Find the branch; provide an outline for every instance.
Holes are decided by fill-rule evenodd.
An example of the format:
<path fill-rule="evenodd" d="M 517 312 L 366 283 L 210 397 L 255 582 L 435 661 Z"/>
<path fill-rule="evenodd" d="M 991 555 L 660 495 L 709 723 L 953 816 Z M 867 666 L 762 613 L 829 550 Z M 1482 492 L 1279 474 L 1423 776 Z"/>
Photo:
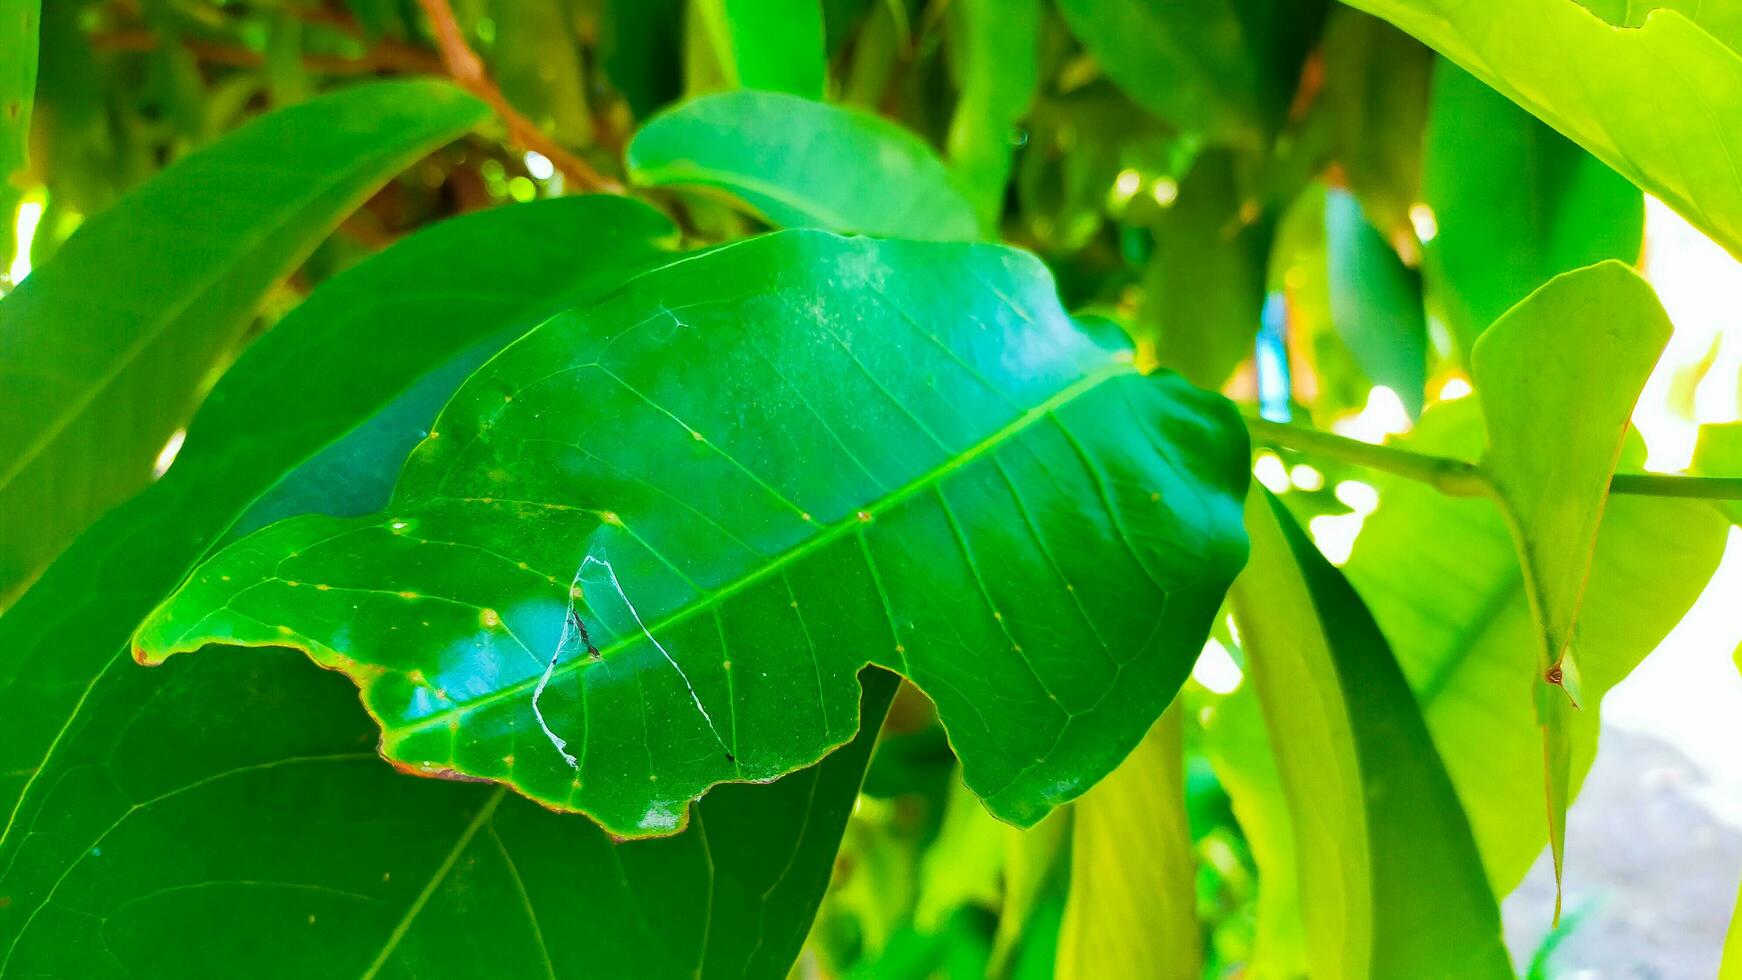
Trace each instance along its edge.
<path fill-rule="evenodd" d="M 1491 496 L 1493 483 L 1482 466 L 1458 459 L 1424 454 L 1389 446 L 1375 445 L 1325 432 L 1247 416 L 1245 422 L 1256 443 L 1333 458 L 1428 484 L 1451 496 Z M 1609 490 L 1613 494 L 1742 501 L 1742 477 L 1705 477 L 1656 474 L 1614 474 Z"/>
<path fill-rule="evenodd" d="M 462 87 L 490 105 L 507 126 L 511 139 L 526 149 L 541 153 L 572 184 L 586 190 L 623 194 L 625 189 L 618 182 L 599 173 L 585 161 L 551 139 L 509 103 L 489 77 L 481 59 L 469 46 L 447 0 L 419 0 L 419 4 L 429 20 L 450 77 Z"/>

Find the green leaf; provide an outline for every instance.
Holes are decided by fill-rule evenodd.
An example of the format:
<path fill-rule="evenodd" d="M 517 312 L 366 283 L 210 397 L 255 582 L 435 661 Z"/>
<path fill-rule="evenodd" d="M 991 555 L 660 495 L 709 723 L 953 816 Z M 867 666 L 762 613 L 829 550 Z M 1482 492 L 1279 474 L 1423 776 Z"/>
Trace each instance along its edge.
<path fill-rule="evenodd" d="M 575 34 L 569 20 L 571 7 L 567 0 L 491 0 L 488 10 L 496 29 L 489 67 L 504 96 L 538 126 L 570 145 L 583 145 L 592 139 L 594 126 L 586 91 L 586 79 Z"/>
<path fill-rule="evenodd" d="M 1182 373 L 1196 385 L 1218 389 L 1240 363 L 1252 356 L 1265 296 L 1266 261 L 1273 235 L 1273 222 L 1265 217 L 1252 224 L 1242 218 L 1234 155 L 1213 150 L 1200 155 L 1179 187 L 1177 203 L 1162 211 L 1153 222 L 1154 248 L 1143 273 L 1144 297 L 1134 332 L 1145 357 Z"/>
<path fill-rule="evenodd" d="M 1451 497 L 1414 481 L 1374 473 L 1380 504 L 1367 520 L 1344 569 L 1389 637 L 1471 821 L 1494 891 L 1504 895 L 1518 885 L 1549 839 L 1543 804 L 1543 746 L 1531 699 L 1521 685 L 1524 652 L 1541 645 L 1505 519 L 1489 500 Z M 1659 644 L 1695 601 L 1718 565 L 1725 546 L 1726 523 L 1705 501 L 1615 495 L 1604 510 L 1581 615 L 1579 652 L 1584 698 L 1571 720 L 1570 789 L 1577 790 L 1597 750 L 1601 698 Z M 1485 447 L 1484 425 L 1476 398 L 1467 398 L 1431 407 L 1400 446 L 1419 452 L 1474 461 Z M 1641 463 L 1644 449 L 1633 439 L 1623 465 Z"/>
<path fill-rule="evenodd" d="M 861 736 L 820 764 L 767 785 L 722 787 L 696 806 L 692 830 L 675 838 L 619 844 L 584 818 L 555 814 L 492 787 L 405 778 L 383 765 L 373 750 L 376 733 L 345 683 L 278 650 L 254 656 L 191 658 L 160 674 L 118 667 L 88 697 L 91 724 L 73 732 L 57 747 L 58 779 L 42 804 L 18 815 L 0 854 L 8 905 L 0 914 L 0 973 L 11 976 L 125 977 L 495 976 L 782 977 L 799 950 L 828 877 L 894 678 L 881 673 L 868 679 Z"/>
<path fill-rule="evenodd" d="M 1570 803 L 1571 713 L 1582 699 L 1575 630 L 1587 583 L 1598 529 L 1635 404 L 1673 329 L 1652 288 L 1622 263 L 1609 261 L 1555 277 L 1495 322 L 1475 344 L 1471 375 L 1484 400 L 1489 443 L 1484 462 L 1513 534 L 1537 631 L 1537 680 L 1531 684 L 1543 733 L 1550 839 L 1558 884 L 1562 872 L 1566 811 Z"/>
<path fill-rule="evenodd" d="M 598 304 L 552 320 L 499 355 L 465 384 L 406 466 L 387 511 L 364 519 L 293 518 L 238 541 L 204 566 L 138 631 L 136 656 L 148 663 L 210 643 L 297 646 L 356 680 L 383 731 L 382 753 L 410 770 L 497 780 L 552 807 L 585 811 L 620 836 L 655 836 L 680 829 L 687 802 L 720 781 L 766 780 L 813 762 L 854 734 L 857 672 L 868 661 L 900 671 L 933 698 L 972 788 L 1001 819 L 1027 826 L 1092 785 L 1132 748 L 1182 683 L 1245 549 L 1235 505 L 1248 480 L 1243 430 L 1228 403 L 1171 377 L 1137 375 L 1128 351 L 1103 347 L 1064 316 L 1044 268 L 1022 253 L 990 247 L 876 241 L 794 231 L 736 243 L 640 277 Z"/>
<path fill-rule="evenodd" d="M 5 52 L 4 63 L 0 65 L 0 194 L 13 173 L 26 162 L 28 137 L 37 76 L 40 0 L 0 0 L 0 52 Z"/>
<path fill-rule="evenodd" d="M 1202 967 L 1195 884 L 1196 865 L 1185 805 L 1181 703 L 1176 699 L 1125 762 L 1072 806 L 1071 885 L 1058 944 L 1056 976 L 1062 978 L 1133 977 L 1198 978 Z"/>
<path fill-rule="evenodd" d="M 1431 51 L 1381 20 L 1340 5 L 1332 10 L 1324 37 L 1324 103 L 1334 119 L 1337 158 L 1349 188 L 1360 201 L 1369 221 L 1387 238 L 1411 233 L 1409 209 L 1419 199 L 1423 156 L 1423 134 L 1428 112 L 1430 81 L 1435 58 Z"/>
<path fill-rule="evenodd" d="M 373 750 L 377 733 L 341 682 L 279 653 L 246 658 L 194 658 L 157 673 L 127 667 L 125 640 L 134 623 L 263 488 L 318 450 L 385 405 L 407 401 L 455 360 L 475 362 L 554 308 L 597 293 L 660 255 L 652 243 L 672 230 L 647 207 L 617 198 L 563 198 L 444 222 L 327 283 L 245 354 L 220 382 L 192 426 L 183 454 L 164 479 L 102 520 L 0 622 L 0 790 L 0 895 L 0 974 L 235 976 L 241 962 L 260 975 L 301 976 L 366 972 L 436 976 L 548 972 L 653 976 L 781 976 L 809 928 L 893 682 L 887 674 L 867 676 L 861 739 L 814 768 L 767 786 L 724 787 L 699 805 L 692 833 L 647 844 L 615 845 L 588 821 L 555 816 L 489 788 L 406 779 L 382 765 Z M 456 915 L 493 942 L 453 946 Z M 368 465 L 392 459 L 379 440 Z M 570 929 L 578 914 L 596 928 Z"/>
<path fill-rule="evenodd" d="M 1419 275 L 1406 267 L 1386 239 L 1368 223 L 1354 195 L 1333 189 L 1327 193 L 1325 209 L 1326 257 L 1331 320 L 1360 369 L 1372 382 L 1394 390 L 1411 416 L 1419 415 L 1425 398 L 1428 337 Z"/>
<path fill-rule="evenodd" d="M 1167 0 L 1060 0 L 1058 6 L 1072 32 L 1106 72 L 1137 104 L 1165 120 L 1219 142 L 1255 148 L 1281 122 L 1293 92 L 1303 56 L 1315 37 L 1325 5 L 1314 0 L 1215 0 L 1209 3 L 1183 4 Z"/>
<path fill-rule="evenodd" d="M 485 106 L 443 82 L 416 81 L 356 86 L 264 117 L 212 146 L 170 166 L 115 207 L 92 218 L 0 305 L 5 385 L 0 400 L 0 511 L 31 517 L 11 523 L 0 547 L 0 601 L 16 593 L 92 519 L 150 482 L 154 459 L 202 396 L 207 377 L 236 343 L 264 293 L 381 183 L 425 153 L 481 121 Z"/>
<path fill-rule="evenodd" d="M 1742 422 L 1705 424 L 1700 428 L 1690 473 L 1715 477 L 1742 477 Z M 1713 502 L 1734 523 L 1742 525 L 1742 501 L 1730 500 Z"/>
<path fill-rule="evenodd" d="M 621 93 L 638 119 L 646 117 L 681 94 L 682 88 L 680 74 L 668 68 L 680 57 L 683 20 L 684 0 L 607 0 L 600 8 L 600 65 L 615 89 Z"/>
<path fill-rule="evenodd" d="M 819 0 L 695 0 L 694 14 L 711 41 L 728 84 L 744 88 L 788 93 L 810 99 L 821 99 L 826 91 L 827 65 L 822 6 Z"/>
<path fill-rule="evenodd" d="M 946 12 L 955 22 L 961 75 L 960 94 L 947 136 L 948 155 L 962 187 L 972 194 L 981 225 L 995 236 L 1010 174 L 1013 147 L 1012 136 L 1034 97 L 1038 80 L 1039 37 L 1041 14 L 1038 0 L 963 0 L 950 6 Z"/>
<path fill-rule="evenodd" d="M 988 978 L 1011 976 L 1033 942 L 1032 934 L 1042 927 L 1040 905 L 1058 876 L 1057 868 L 1070 840 L 1071 823 L 1068 809 L 1060 809 L 1026 831 L 1001 824 L 1000 832 L 1004 848 L 1004 871 L 1002 900 L 998 908 L 998 923 L 987 971 Z M 1046 976 L 1053 975 L 1049 962 Z"/>
<path fill-rule="evenodd" d="M 1230 797 L 1231 805 L 1258 872 L 1253 948 L 1243 974 L 1255 980 L 1274 980 L 1306 976 L 1308 967 L 1294 826 L 1285 789 L 1265 728 L 1263 709 L 1252 683 L 1246 683 L 1214 707 L 1205 726 L 1206 744 L 1216 776 Z"/>
<path fill-rule="evenodd" d="M 1452 60 L 1668 204 L 1735 255 L 1742 256 L 1742 180 L 1737 176 L 1735 134 L 1742 129 L 1742 54 L 1674 9 L 1650 11 L 1635 29 L 1616 29 L 1580 4 L 1566 0 L 1519 0 L 1495 4 L 1440 0 L 1349 0 L 1351 5 L 1387 19 Z"/>
<path fill-rule="evenodd" d="M 1396 661 L 1359 596 L 1308 540 L 1281 504 L 1259 490 L 1247 500 L 1247 526 L 1253 542 L 1252 560 L 1231 594 L 1247 659 L 1247 680 L 1257 692 L 1292 816 L 1308 957 L 1314 977 L 1512 976 L 1494 894 L 1489 890 L 1468 822 Z"/>
<path fill-rule="evenodd" d="M 626 154 L 631 179 L 645 186 L 699 187 L 723 192 L 743 202 L 775 227 L 817 227 L 835 231 L 932 240 L 973 240 L 981 235 L 975 211 L 944 164 L 921 139 L 896 124 L 869 113 L 775 93 L 739 91 L 696 98 L 654 118 L 635 135 Z"/>
<path fill-rule="evenodd" d="M 1540 285 L 1556 275 L 1610 258 L 1634 263 L 1641 253 L 1644 217 L 1643 195 L 1625 178 L 1457 66 L 1441 59 L 1435 69 L 1431 114 L 1425 149 L 1424 199 L 1434 214 L 1436 233 L 1425 249 L 1428 284 L 1464 354 L 1487 326 Z"/>

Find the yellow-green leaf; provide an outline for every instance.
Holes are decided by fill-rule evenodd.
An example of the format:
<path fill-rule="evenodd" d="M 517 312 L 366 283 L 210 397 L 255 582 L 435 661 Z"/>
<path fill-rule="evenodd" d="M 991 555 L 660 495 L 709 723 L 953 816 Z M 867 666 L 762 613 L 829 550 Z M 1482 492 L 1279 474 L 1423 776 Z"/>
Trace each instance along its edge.
<path fill-rule="evenodd" d="M 1059 939 L 1056 976 L 1064 980 L 1110 977 L 1197 978 L 1202 969 L 1195 889 L 1195 862 L 1184 800 L 1181 705 L 1177 699 L 1126 760 L 1073 806 L 1071 885 Z"/>

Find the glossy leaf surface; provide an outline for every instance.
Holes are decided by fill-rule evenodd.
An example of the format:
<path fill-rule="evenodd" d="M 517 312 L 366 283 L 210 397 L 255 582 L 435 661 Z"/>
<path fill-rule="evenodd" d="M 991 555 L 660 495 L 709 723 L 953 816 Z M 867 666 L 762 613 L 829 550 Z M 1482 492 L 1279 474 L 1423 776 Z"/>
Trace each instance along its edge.
<path fill-rule="evenodd" d="M 470 216 L 440 225 L 327 284 L 245 355 L 214 390 L 171 474 L 82 539 L 1 622 L 0 695 L 31 710 L 6 714 L 5 832 L 0 837 L 0 974 L 233 976 L 244 967 L 261 975 L 474 976 L 506 969 L 527 975 L 782 976 L 809 925 L 871 745 L 866 737 L 815 768 L 767 786 L 725 787 L 700 806 L 692 833 L 651 844 L 615 845 L 587 820 L 550 814 L 485 786 L 446 786 L 394 774 L 373 752 L 377 734 L 345 684 L 284 653 L 194 659 L 149 673 L 126 664 L 124 637 L 135 620 L 261 488 L 327 440 L 370 440 L 352 482 L 380 488 L 364 510 L 380 506 L 387 490 L 364 472 L 401 459 L 441 402 L 419 420 L 400 406 L 427 403 L 420 389 L 451 374 L 451 361 L 475 363 L 554 307 L 599 291 L 659 255 L 653 243 L 671 232 L 659 215 L 620 198 L 568 198 Z M 865 731 L 874 731 L 894 684 L 886 675 L 866 677 Z M 497 938 L 490 944 L 452 944 L 454 916 Z M 309 425 L 267 429 L 290 401 Z M 385 419 L 345 431 L 390 400 Z M 572 930 L 577 908 L 600 929 Z M 513 245 L 526 240 L 547 246 L 527 255 Z M 318 451 L 309 467 L 335 469 Z M 421 292 L 432 277 L 449 288 Z"/>
<path fill-rule="evenodd" d="M 1374 621 L 1347 580 L 1327 562 L 1280 503 L 1256 490 L 1246 503 L 1247 523 L 1253 542 L 1252 562 L 1231 593 L 1247 658 L 1247 680 L 1257 692 L 1292 818 L 1308 957 L 1313 975 L 1348 977 L 1459 976 L 1512 976 L 1495 899 L 1487 883 L 1467 819 L 1400 670 Z"/>
<path fill-rule="evenodd" d="M 1066 318 L 1039 263 L 1004 248 L 885 242 L 795 231 L 733 244 L 638 278 L 595 306 L 551 320 L 469 379 L 409 461 L 385 513 L 356 520 L 293 518 L 240 540 L 209 562 L 138 632 L 138 656 L 149 663 L 210 643 L 298 646 L 356 680 L 383 730 L 382 752 L 409 770 L 498 780 L 554 808 L 583 810 L 623 837 L 679 830 L 688 801 L 719 781 L 766 780 L 811 763 L 854 734 L 857 672 L 868 661 L 900 671 L 934 699 L 971 786 L 1000 818 L 1027 825 L 1094 783 L 1129 752 L 1179 687 L 1245 550 L 1235 505 L 1247 482 L 1244 432 L 1227 403 L 1170 375 L 1137 375 L 1128 351 L 1103 346 Z"/>
<path fill-rule="evenodd" d="M 1644 217 L 1643 197 L 1637 188 L 1584 150 L 1456 65 L 1436 58 L 1430 120 L 1425 142 L 1424 200 L 1434 215 L 1436 235 L 1426 246 L 1425 275 L 1464 354 L 1488 325 L 1543 283 L 1562 273 L 1611 258 L 1633 263 L 1641 252 Z"/>
<path fill-rule="evenodd" d="M 1350 0 L 1351 5 L 1385 18 L 1442 53 L 1671 206 L 1735 255 L 1742 256 L 1742 183 L 1735 166 L 1737 133 L 1742 131 L 1742 54 L 1693 20 L 1676 9 L 1651 9 L 1631 28 L 1617 29 L 1581 4 L 1567 0 L 1520 0 L 1493 4 L 1446 0 Z M 1689 7 L 1726 8 L 1724 4 L 1685 4 Z"/>
<path fill-rule="evenodd" d="M 1582 698 L 1575 631 L 1586 588 L 1597 532 L 1636 401 L 1673 329 L 1652 288 L 1625 265 L 1610 261 L 1558 276 L 1502 316 L 1482 336 L 1472 351 L 1472 375 L 1483 397 L 1489 440 L 1484 462 L 1512 529 L 1538 634 L 1537 679 L 1532 686 L 1544 735 L 1550 840 L 1559 881 L 1564 845 L 1566 810 L 1570 804 L 1571 716 Z"/>
<path fill-rule="evenodd" d="M 459 135 L 485 117 L 484 105 L 444 83 L 417 81 L 358 86 L 266 116 L 167 168 L 120 203 L 93 217 L 0 305 L 0 512 L 12 515 L 0 548 L 0 601 L 16 593 L 91 520 L 150 481 L 154 460 L 202 396 L 205 377 L 232 348 L 265 292 L 378 186 L 431 149 Z"/>
<path fill-rule="evenodd" d="M 1391 643 L 1471 821 L 1494 891 L 1505 895 L 1518 885 L 1549 839 L 1543 804 L 1543 744 L 1524 676 L 1531 652 L 1540 644 L 1516 553 L 1504 517 L 1489 500 L 1453 497 L 1411 480 L 1373 474 L 1381 503 L 1367 520 L 1344 569 Z M 1584 699 L 1570 718 L 1570 791 L 1576 792 L 1597 750 L 1601 699 L 1660 643 L 1694 602 L 1718 566 L 1727 533 L 1723 520 L 1706 501 L 1613 496 L 1604 510 L 1580 618 L 1579 653 Z M 1430 407 L 1401 448 L 1473 461 L 1480 457 L 1486 440 L 1480 407 L 1473 397 Z M 1623 468 L 1637 468 L 1644 450 L 1635 439 L 1623 455 Z"/>
<path fill-rule="evenodd" d="M 1176 701 L 1119 767 L 1072 806 L 1071 883 L 1060 934 L 1055 976 L 1072 980 L 1111 976 L 1195 979 L 1203 974 L 1197 914 L 1196 865 L 1185 805 L 1181 704 Z"/>
<path fill-rule="evenodd" d="M 980 237 L 977 214 L 941 160 L 918 136 L 874 114 L 777 93 L 742 91 L 700 96 L 654 118 L 636 134 L 626 153 L 631 179 L 646 186 L 698 187 L 723 192 L 743 202 L 776 227 L 816 227 L 835 231 L 934 240 L 970 240 Z"/>

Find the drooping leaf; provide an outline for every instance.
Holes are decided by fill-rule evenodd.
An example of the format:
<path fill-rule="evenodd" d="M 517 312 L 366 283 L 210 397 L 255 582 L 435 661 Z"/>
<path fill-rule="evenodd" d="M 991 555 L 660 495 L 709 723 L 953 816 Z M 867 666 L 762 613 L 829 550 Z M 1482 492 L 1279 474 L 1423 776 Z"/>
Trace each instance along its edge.
<path fill-rule="evenodd" d="M 387 511 L 364 519 L 295 518 L 239 540 L 206 565 L 139 630 L 137 655 L 147 663 L 210 643 L 297 646 L 356 679 L 383 731 L 383 754 L 410 770 L 493 779 L 556 808 L 583 810 L 623 837 L 679 830 L 687 802 L 717 782 L 768 779 L 811 763 L 854 734 L 855 673 L 868 661 L 900 671 L 933 698 L 973 789 L 1000 818 L 1027 826 L 1093 784 L 1132 748 L 1184 679 L 1245 548 L 1234 506 L 1248 479 L 1243 432 L 1227 403 L 1168 376 L 1137 375 L 1128 350 L 1104 346 L 1065 317 L 1042 267 L 1019 253 L 990 247 L 886 242 L 793 231 L 734 244 L 640 277 L 597 305 L 550 321 L 470 378 L 407 464 Z"/>
<path fill-rule="evenodd" d="M 728 84 L 746 88 L 788 93 L 810 99 L 821 99 L 826 91 L 827 66 L 823 12 L 820 0 L 696 0 L 693 22 L 707 33 Z"/>
<path fill-rule="evenodd" d="M 1005 825 L 1000 828 L 1005 851 L 1002 901 L 998 908 L 998 924 L 987 971 L 989 977 L 999 978 L 1008 974 L 1019 949 L 1027 950 L 1028 938 L 1039 923 L 1042 903 L 1055 879 L 1063 877 L 1058 869 L 1070 840 L 1071 816 L 1067 808 L 1056 811 L 1030 829 L 1023 830 Z M 1052 972 L 1050 962 L 1046 976 Z"/>
<path fill-rule="evenodd" d="M 1643 198 L 1639 190 L 1602 162 L 1454 64 L 1439 59 L 1434 75 L 1432 106 L 1425 148 L 1424 199 L 1434 217 L 1436 234 L 1425 248 L 1428 282 L 1464 354 L 1489 324 L 1544 282 L 1562 273 L 1611 258 L 1631 263 L 1640 256 L 1644 217 Z"/>
<path fill-rule="evenodd" d="M 88 220 L 56 254 L 0 303 L 0 509 L 10 517 L 0 550 L 0 602 L 15 594 L 90 521 L 149 482 L 154 460 L 200 398 L 207 377 L 235 343 L 264 293 L 380 184 L 423 154 L 476 124 L 487 113 L 483 104 L 445 83 L 407 80 L 354 87 L 263 117 L 218 143 L 175 163 L 114 207 Z"/>
<path fill-rule="evenodd" d="M 1397 663 L 1359 596 L 1296 525 L 1284 505 L 1256 489 L 1245 507 L 1254 554 L 1231 594 L 1247 659 L 1247 682 L 1255 687 L 1292 816 L 1302 912 L 1312 975 L 1347 977 L 1512 976 L 1495 898 L 1487 883 L 1467 819 Z"/>
<path fill-rule="evenodd" d="M 1506 521 L 1489 500 L 1451 497 L 1421 483 L 1377 473 L 1369 477 L 1381 502 L 1368 518 L 1344 569 L 1390 640 L 1471 821 L 1493 889 L 1503 895 L 1516 887 L 1549 840 L 1543 805 L 1543 749 L 1531 699 L 1519 681 L 1529 652 L 1540 644 Z M 1601 699 L 1658 645 L 1694 602 L 1717 567 L 1725 545 L 1725 522 L 1705 501 L 1614 495 L 1604 510 L 1581 615 L 1579 650 L 1584 700 L 1571 717 L 1570 790 L 1576 792 L 1596 753 Z M 1484 424 L 1475 397 L 1430 407 L 1400 447 L 1424 453 L 1474 461 L 1485 447 Z M 1643 461 L 1643 447 L 1634 439 L 1622 460 L 1627 469 Z"/>
<path fill-rule="evenodd" d="M 40 0 L 3 0 L 0 4 L 0 52 L 4 52 L 4 59 L 0 66 L 0 188 L 4 187 L 13 173 L 25 163 L 32 106 L 36 84 L 40 14 Z M 6 192 L 0 189 L 0 200 Z"/>
<path fill-rule="evenodd" d="M 1742 257 L 1742 178 L 1737 177 L 1735 134 L 1742 130 L 1742 54 L 1676 9 L 1650 9 L 1634 28 L 1616 29 L 1581 4 L 1567 0 L 1519 0 L 1495 4 L 1442 0 L 1350 0 L 1351 5 L 1384 18 L 1431 46 L 1586 149 L 1640 187 L 1663 200 L 1732 253 Z M 1689 6 L 1724 8 L 1722 3 Z"/>
<path fill-rule="evenodd" d="M 1327 277 L 1331 321 L 1363 373 L 1374 383 L 1393 389 L 1412 418 L 1420 413 L 1425 395 L 1428 337 L 1419 275 L 1407 268 L 1385 238 L 1367 221 L 1357 200 L 1349 193 L 1331 189 L 1326 195 L 1325 220 Z"/>
<path fill-rule="evenodd" d="M 1279 125 L 1293 93 L 1301 61 L 1315 37 L 1326 5 L 1312 0 L 1216 0 L 1210 3 L 1182 4 L 1166 0 L 1061 0 L 1059 8 L 1071 30 L 1107 73 L 1136 103 L 1167 121 L 1220 142 L 1256 148 L 1264 134 Z"/>
<path fill-rule="evenodd" d="M 495 31 L 489 70 L 507 99 L 537 125 L 569 144 L 584 144 L 593 137 L 593 122 L 586 89 L 587 82 L 578 47 L 579 42 L 569 22 L 570 4 L 564 0 L 492 0 L 488 9 Z"/>
<path fill-rule="evenodd" d="M 977 214 L 943 163 L 922 140 L 899 126 L 869 113 L 777 93 L 740 91 L 696 98 L 654 118 L 635 135 L 626 154 L 631 179 L 645 186 L 697 187 L 723 192 L 741 201 L 776 227 L 817 227 L 835 231 L 932 240 L 970 240 L 980 237 Z"/>
<path fill-rule="evenodd" d="M 671 230 L 655 212 L 620 198 L 567 198 L 469 216 L 435 227 L 326 284 L 228 371 L 193 424 L 183 455 L 162 481 L 100 522 L 0 622 L 0 698 L 22 709 L 4 714 L 0 849 L 0 974 L 235 976 L 239 969 L 271 977 L 366 973 L 461 977 L 503 971 L 532 975 L 783 976 L 809 926 L 893 683 L 887 675 L 866 677 L 862 738 L 816 767 L 767 786 L 724 787 L 702 803 L 690 834 L 646 844 L 614 845 L 587 820 L 561 817 L 483 787 L 446 786 L 393 774 L 373 753 L 376 732 L 343 684 L 285 655 L 193 659 L 160 674 L 125 665 L 125 636 L 135 621 L 260 490 L 328 440 L 359 440 L 375 423 L 346 430 L 385 403 L 391 416 L 455 358 L 476 361 L 554 308 L 600 291 L 659 256 L 652 244 Z M 373 448 L 351 472 L 384 503 L 387 489 L 359 470 L 394 466 L 410 444 L 379 428 Z M 455 949 L 453 920 L 494 939 Z M 299 412 L 303 426 L 270 424 Z"/>
<path fill-rule="evenodd" d="M 1430 80 L 1435 59 L 1431 51 L 1385 22 L 1340 5 L 1332 10 L 1325 32 L 1323 101 L 1333 116 L 1337 159 L 1349 188 L 1359 200 L 1367 218 L 1386 239 L 1410 232 L 1409 209 L 1420 197 L 1424 128 L 1427 117 Z"/>
<path fill-rule="evenodd" d="M 1063 978 L 1131 977 L 1198 978 L 1202 972 L 1195 880 L 1196 866 L 1185 806 L 1181 703 L 1176 699 L 1125 762 L 1072 806 L 1071 884 L 1058 944 L 1056 976 Z"/>
<path fill-rule="evenodd" d="M 1144 353 L 1203 387 L 1219 388 L 1238 365 L 1252 355 L 1264 301 L 1266 261 L 1272 237 L 1272 221 L 1263 217 L 1249 223 L 1242 215 L 1233 154 L 1214 151 L 1200 155 L 1178 189 L 1178 200 L 1153 221 L 1154 248 L 1143 274 L 1144 298 L 1134 332 Z"/>
<path fill-rule="evenodd" d="M 982 226 L 995 237 L 1010 174 L 1014 129 L 1029 107 L 1037 86 L 1041 10 L 1038 0 L 965 0 L 951 5 L 947 11 L 956 24 L 961 92 L 949 128 L 947 147 L 950 163 L 974 203 Z"/>
<path fill-rule="evenodd" d="M 1482 336 L 1472 351 L 1472 376 L 1483 397 L 1489 444 L 1484 461 L 1512 530 L 1537 631 L 1537 678 L 1532 687 L 1543 737 L 1551 849 L 1558 883 L 1562 872 L 1566 811 L 1570 803 L 1572 724 L 1570 714 L 1581 701 L 1579 660 L 1575 632 L 1608 491 L 1639 394 L 1673 329 L 1653 290 L 1623 263 L 1608 261 L 1557 276 L 1502 316 Z"/>

